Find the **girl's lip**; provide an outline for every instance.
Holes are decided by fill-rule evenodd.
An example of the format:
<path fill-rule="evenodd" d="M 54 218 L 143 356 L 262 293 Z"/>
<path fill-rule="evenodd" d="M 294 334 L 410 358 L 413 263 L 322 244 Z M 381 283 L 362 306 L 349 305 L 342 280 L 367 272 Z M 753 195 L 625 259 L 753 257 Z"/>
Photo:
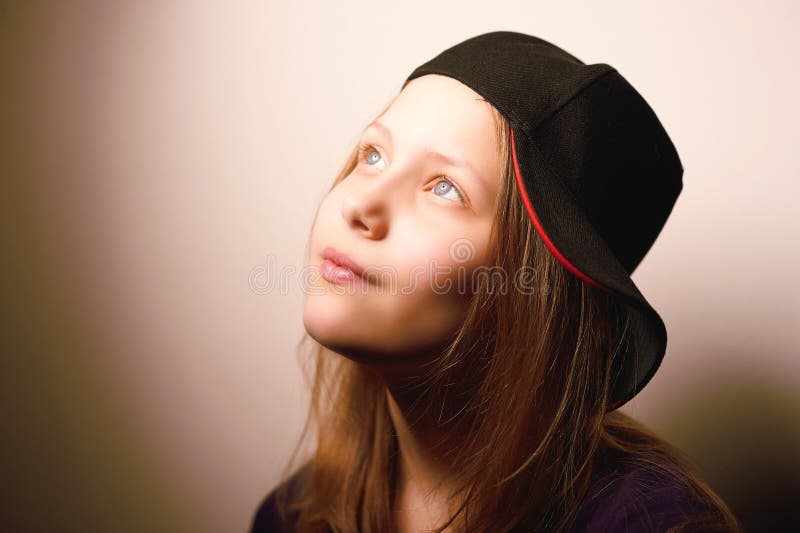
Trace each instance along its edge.
<path fill-rule="evenodd" d="M 354 283 L 366 284 L 366 280 L 347 267 L 336 263 L 329 259 L 324 259 L 320 265 L 320 272 L 323 278 L 332 283 L 343 285 L 347 285 Z"/>
<path fill-rule="evenodd" d="M 328 246 L 323 251 L 323 259 L 328 260 L 337 265 L 345 268 L 351 271 L 358 277 L 363 277 L 363 268 L 345 254 L 337 251 L 335 248 Z"/>

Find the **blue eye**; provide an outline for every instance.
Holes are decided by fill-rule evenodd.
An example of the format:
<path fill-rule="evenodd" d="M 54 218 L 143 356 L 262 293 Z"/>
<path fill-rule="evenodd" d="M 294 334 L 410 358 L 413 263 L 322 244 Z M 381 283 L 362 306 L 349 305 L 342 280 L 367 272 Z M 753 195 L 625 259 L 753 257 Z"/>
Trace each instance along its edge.
<path fill-rule="evenodd" d="M 361 144 L 359 147 L 359 155 L 360 159 L 365 159 L 366 164 L 372 166 L 379 161 L 380 156 L 379 152 L 370 145 Z M 370 157 L 374 155 L 377 157 Z"/>
<path fill-rule="evenodd" d="M 457 195 L 456 200 L 459 201 L 464 201 L 460 193 L 453 183 L 446 179 L 447 178 L 442 178 L 442 181 L 439 182 L 434 189 L 435 193 L 442 193 L 441 196 L 443 196 L 448 193 L 453 192 Z"/>

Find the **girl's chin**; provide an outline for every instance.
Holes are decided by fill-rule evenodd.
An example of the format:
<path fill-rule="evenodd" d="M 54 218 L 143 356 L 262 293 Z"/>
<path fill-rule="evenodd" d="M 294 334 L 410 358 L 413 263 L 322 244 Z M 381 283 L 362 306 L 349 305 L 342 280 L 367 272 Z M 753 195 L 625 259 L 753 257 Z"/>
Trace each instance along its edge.
<path fill-rule="evenodd" d="M 328 305 L 323 309 L 316 309 L 308 305 L 304 308 L 303 319 L 303 324 L 307 333 L 318 342 L 326 347 L 341 346 L 360 343 L 365 332 L 363 317 L 347 316 L 343 313 L 333 312 Z"/>

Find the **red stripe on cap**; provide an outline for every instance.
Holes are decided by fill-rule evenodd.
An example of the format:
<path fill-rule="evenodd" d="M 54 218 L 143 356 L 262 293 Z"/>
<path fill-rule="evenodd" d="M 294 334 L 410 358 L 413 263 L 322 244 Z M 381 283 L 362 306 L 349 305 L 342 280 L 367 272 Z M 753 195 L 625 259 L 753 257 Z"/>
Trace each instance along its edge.
<path fill-rule="evenodd" d="M 524 203 L 538 233 L 546 245 L 560 262 L 575 275 L 586 282 L 595 286 L 608 293 L 612 293 L 612 291 L 582 272 L 565 258 L 555 246 L 545 232 L 533 208 L 522 179 L 517 159 L 516 152 L 513 128 L 510 130 L 511 134 L 512 154 L 516 178 Z"/>
<path fill-rule="evenodd" d="M 516 179 L 523 201 L 537 231 L 544 242 L 556 258 L 572 272 L 581 279 L 611 294 L 612 291 L 582 272 L 568 261 L 558 250 L 547 235 L 535 213 L 523 183 L 517 159 L 513 129 L 510 129 L 511 134 L 512 154 Z M 607 405 L 605 410 L 607 413 L 623 402 L 620 400 Z"/>

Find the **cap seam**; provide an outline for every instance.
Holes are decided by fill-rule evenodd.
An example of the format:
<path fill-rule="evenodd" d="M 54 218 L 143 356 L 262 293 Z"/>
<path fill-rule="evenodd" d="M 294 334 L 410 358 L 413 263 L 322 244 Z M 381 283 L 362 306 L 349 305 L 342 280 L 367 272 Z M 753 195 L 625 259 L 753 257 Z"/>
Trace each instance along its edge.
<path fill-rule="evenodd" d="M 565 107 L 574 100 L 583 92 L 594 85 L 598 81 L 613 73 L 618 72 L 615 67 L 606 64 L 610 69 L 589 80 L 585 85 L 579 86 L 575 92 L 568 97 L 561 103 L 557 105 L 538 122 L 535 127 L 526 129 L 529 136 L 541 127 L 547 122 L 561 111 Z"/>

